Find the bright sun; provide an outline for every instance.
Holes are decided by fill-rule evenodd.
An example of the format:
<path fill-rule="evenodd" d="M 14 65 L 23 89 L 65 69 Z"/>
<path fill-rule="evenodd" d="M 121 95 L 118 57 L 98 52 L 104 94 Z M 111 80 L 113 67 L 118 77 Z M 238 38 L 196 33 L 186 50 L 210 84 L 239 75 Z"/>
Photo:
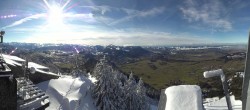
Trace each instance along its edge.
<path fill-rule="evenodd" d="M 63 24 L 63 9 L 61 7 L 54 5 L 55 6 L 51 6 L 49 9 L 48 17 L 48 21 L 49 25 L 51 25 L 55 26 Z"/>

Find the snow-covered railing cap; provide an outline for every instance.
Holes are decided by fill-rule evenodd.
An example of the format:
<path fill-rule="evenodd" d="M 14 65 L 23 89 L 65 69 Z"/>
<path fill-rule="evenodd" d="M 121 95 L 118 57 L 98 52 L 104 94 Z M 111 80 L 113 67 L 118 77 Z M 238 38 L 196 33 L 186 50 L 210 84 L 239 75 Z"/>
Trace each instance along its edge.
<path fill-rule="evenodd" d="M 222 69 L 218 69 L 218 70 L 205 71 L 203 74 L 205 78 L 207 78 L 219 76 L 221 78 L 222 84 L 226 98 L 227 103 L 228 107 L 228 110 L 232 110 L 232 105 L 230 100 L 230 96 L 228 90 L 228 84 L 227 84 L 225 76 Z"/>
<path fill-rule="evenodd" d="M 223 73 L 222 69 L 219 69 L 217 70 L 205 71 L 203 74 L 205 78 L 216 77 L 214 76 L 219 76 L 223 75 Z"/>

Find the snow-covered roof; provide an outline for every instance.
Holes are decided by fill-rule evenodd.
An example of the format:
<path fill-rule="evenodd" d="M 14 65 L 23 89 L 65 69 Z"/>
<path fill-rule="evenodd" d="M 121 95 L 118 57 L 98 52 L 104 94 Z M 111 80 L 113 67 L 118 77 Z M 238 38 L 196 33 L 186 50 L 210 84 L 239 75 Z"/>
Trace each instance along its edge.
<path fill-rule="evenodd" d="M 39 69 L 37 68 L 34 69 L 37 71 L 37 72 L 50 75 L 59 76 L 59 75 L 51 72 L 47 72 Z"/>
<path fill-rule="evenodd" d="M 166 103 L 165 110 L 201 110 L 203 109 L 202 105 L 202 101 L 201 90 L 199 86 L 195 85 L 181 85 L 177 86 L 172 86 L 166 89 L 165 92 L 167 99 Z"/>
<path fill-rule="evenodd" d="M 21 66 L 23 65 L 13 60 L 9 59 L 5 58 L 7 59 L 4 59 L 7 64 L 14 66 Z"/>
<path fill-rule="evenodd" d="M 21 66 L 22 64 L 18 62 L 21 62 L 26 61 L 18 57 L 10 55 L 2 54 L 2 56 L 6 63 L 13 66 Z"/>
<path fill-rule="evenodd" d="M 16 56 L 9 55 L 3 54 L 2 55 L 4 59 L 10 59 L 11 60 L 24 62 L 25 60 Z"/>
<path fill-rule="evenodd" d="M 26 61 L 24 60 L 23 59 L 16 56 L 9 55 L 3 54 L 2 54 L 4 59 L 7 64 L 14 66 L 22 66 L 22 64 L 17 61 L 24 62 Z M 42 65 L 32 62 L 28 62 L 28 68 L 34 67 L 35 68 L 37 72 L 45 74 L 54 75 L 58 76 L 57 74 L 50 72 L 43 71 L 42 69 L 47 69 L 49 68 Z"/>
<path fill-rule="evenodd" d="M 32 67 L 42 69 L 48 69 L 48 67 L 43 66 L 39 64 L 32 62 L 28 62 L 28 68 Z"/>

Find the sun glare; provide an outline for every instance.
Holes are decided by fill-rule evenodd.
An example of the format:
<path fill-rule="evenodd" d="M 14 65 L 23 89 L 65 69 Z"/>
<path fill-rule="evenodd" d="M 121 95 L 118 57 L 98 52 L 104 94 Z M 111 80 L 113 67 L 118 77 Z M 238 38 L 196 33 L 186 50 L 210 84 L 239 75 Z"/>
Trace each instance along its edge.
<path fill-rule="evenodd" d="M 55 25 L 53 26 L 63 24 L 63 9 L 61 7 L 54 5 L 55 6 L 51 6 L 49 9 L 48 17 L 48 21 L 49 25 Z"/>

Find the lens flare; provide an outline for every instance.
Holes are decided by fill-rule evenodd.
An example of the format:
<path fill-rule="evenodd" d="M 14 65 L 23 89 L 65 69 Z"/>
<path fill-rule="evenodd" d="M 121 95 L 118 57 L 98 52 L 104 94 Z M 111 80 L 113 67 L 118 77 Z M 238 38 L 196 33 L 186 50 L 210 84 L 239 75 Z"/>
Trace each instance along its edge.
<path fill-rule="evenodd" d="M 79 50 L 75 47 L 74 48 L 77 54 L 79 54 Z"/>
<path fill-rule="evenodd" d="M 16 17 L 18 15 L 11 14 L 9 15 L 0 16 L 1 19 L 4 19 Z"/>
<path fill-rule="evenodd" d="M 16 47 L 15 49 L 10 52 L 9 55 L 13 54 L 17 49 Z"/>

